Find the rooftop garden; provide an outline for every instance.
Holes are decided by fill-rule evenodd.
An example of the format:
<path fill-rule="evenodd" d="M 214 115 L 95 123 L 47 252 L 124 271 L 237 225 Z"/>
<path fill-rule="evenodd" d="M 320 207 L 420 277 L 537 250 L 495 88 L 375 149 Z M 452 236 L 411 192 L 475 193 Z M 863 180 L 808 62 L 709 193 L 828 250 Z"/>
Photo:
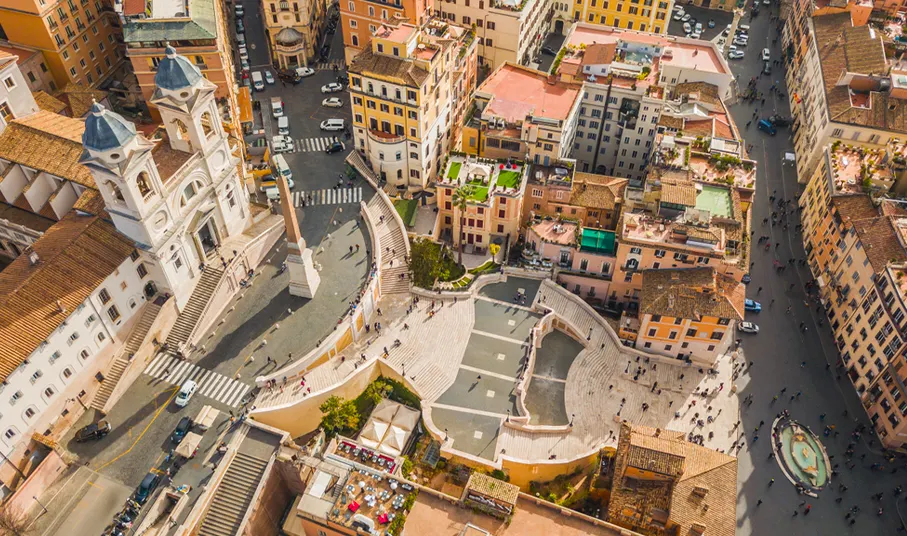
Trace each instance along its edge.
<path fill-rule="evenodd" d="M 521 175 L 518 171 L 508 170 L 501 170 L 498 175 L 496 182 L 497 185 L 505 188 L 519 188 L 521 181 Z"/>
<path fill-rule="evenodd" d="M 460 170 L 462 166 L 462 162 L 454 161 L 451 163 L 447 173 L 448 180 L 456 180 L 459 175 Z"/>

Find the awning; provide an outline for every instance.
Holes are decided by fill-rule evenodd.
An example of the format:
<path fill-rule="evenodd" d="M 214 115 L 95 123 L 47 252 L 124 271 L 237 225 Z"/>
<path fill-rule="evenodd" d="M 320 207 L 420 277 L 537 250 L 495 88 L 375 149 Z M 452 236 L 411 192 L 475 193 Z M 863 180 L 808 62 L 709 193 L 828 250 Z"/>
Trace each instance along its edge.
<path fill-rule="evenodd" d="M 379 181 L 378 176 L 374 173 L 370 167 L 363 159 L 361 155 L 357 150 L 353 150 L 346 159 L 346 162 L 352 166 L 356 171 L 372 180 L 377 185 Z"/>
<path fill-rule="evenodd" d="M 240 117 L 240 123 L 253 123 L 253 118 L 252 105 L 251 92 L 249 87 L 242 86 L 240 89 L 238 101 L 239 101 Z"/>
<path fill-rule="evenodd" d="M 190 431 L 183 439 L 175 450 L 176 454 L 188 459 L 192 457 L 197 449 L 201 441 L 202 435 Z"/>

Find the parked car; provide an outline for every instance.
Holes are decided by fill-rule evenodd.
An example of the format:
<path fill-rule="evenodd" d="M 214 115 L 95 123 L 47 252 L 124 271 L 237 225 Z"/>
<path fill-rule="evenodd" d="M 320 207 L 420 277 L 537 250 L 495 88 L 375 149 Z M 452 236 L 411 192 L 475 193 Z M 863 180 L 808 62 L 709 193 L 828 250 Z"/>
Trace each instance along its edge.
<path fill-rule="evenodd" d="M 716 25 L 715 21 L 713 19 L 709 19 L 708 24 L 708 28 L 714 28 Z"/>
<path fill-rule="evenodd" d="M 259 191 L 264 193 L 267 189 L 278 188 L 277 183 L 273 175 L 266 175 L 261 179 L 260 184 Z M 295 186 L 294 182 L 290 177 L 287 181 L 288 188 L 292 190 Z"/>
<path fill-rule="evenodd" d="M 746 24 L 741 24 L 739 25 L 738 26 L 738 31 L 745 33 L 748 33 L 749 29 L 750 31 L 750 26 Z"/>
<path fill-rule="evenodd" d="M 339 92 L 343 90 L 343 86 L 341 84 L 334 82 L 322 86 L 320 91 L 324 94 L 329 93 Z"/>
<path fill-rule="evenodd" d="M 743 275 L 741 280 L 743 284 L 748 285 L 750 282 L 751 284 L 751 277 L 749 273 Z"/>
<path fill-rule="evenodd" d="M 342 119 L 338 119 L 329 119 L 321 122 L 320 127 L 321 130 L 330 131 L 341 131 L 345 129 L 345 121 Z"/>
<path fill-rule="evenodd" d="M 694 30 L 689 36 L 690 38 L 695 39 L 700 39 L 701 37 L 701 31 L 699 30 L 695 30 L 694 28 Z"/>
<path fill-rule="evenodd" d="M 241 4 L 237 4 L 235 7 L 235 14 L 237 18 L 241 18 L 244 17 L 244 6 Z"/>
<path fill-rule="evenodd" d="M 698 22 L 697 22 L 694 27 L 694 30 L 697 32 L 701 33 L 703 29 L 703 27 L 702 23 Z"/>
<path fill-rule="evenodd" d="M 692 28 L 690 24 L 687 22 L 686 21 L 683 25 L 683 29 L 686 34 L 690 34 L 692 32 Z"/>
<path fill-rule="evenodd" d="M 297 77 L 307 77 L 315 74 L 315 70 L 307 67 L 299 67 L 295 69 Z"/>
<path fill-rule="evenodd" d="M 344 85 L 348 85 L 349 83 L 349 79 L 348 75 L 344 74 L 340 73 L 342 74 L 338 74 L 336 78 L 336 82 Z"/>
<path fill-rule="evenodd" d="M 544 54 L 551 55 L 555 55 L 558 53 L 554 49 L 549 46 L 546 45 L 541 47 L 541 52 Z"/>
<path fill-rule="evenodd" d="M 174 431 L 171 436 L 171 441 L 177 444 L 181 442 L 186 435 L 190 430 L 193 423 L 191 418 L 187 416 L 182 417 Z"/>
<path fill-rule="evenodd" d="M 771 73 L 771 63 L 767 61 L 766 60 L 763 64 L 762 73 L 768 75 L 772 74 Z"/>
<path fill-rule="evenodd" d="M 183 384 L 175 400 L 175 404 L 179 407 L 185 407 L 198 388 L 198 384 L 192 380 L 186 380 Z"/>
<path fill-rule="evenodd" d="M 272 137 L 272 148 L 273 152 L 277 153 L 281 153 L 291 151 L 293 148 L 293 140 L 288 136 L 276 135 Z"/>
<path fill-rule="evenodd" d="M 771 56 L 770 49 L 765 47 L 762 51 L 762 56 L 761 54 L 762 61 L 766 62 L 771 61 Z"/>
<path fill-rule="evenodd" d="M 342 99 L 335 97 L 330 97 L 332 98 L 327 98 L 322 101 L 322 106 L 327 107 L 339 108 L 342 107 Z"/>
<path fill-rule="evenodd" d="M 759 332 L 759 326 L 751 322 L 742 321 L 739 325 L 739 330 L 745 333 L 758 334 Z"/>
<path fill-rule="evenodd" d="M 731 50 L 728 55 L 729 59 L 735 60 L 738 59 L 743 59 L 745 55 L 743 51 L 734 49 L 736 50 Z"/>
<path fill-rule="evenodd" d="M 96 423 L 90 424 L 77 431 L 74 438 L 76 442 L 82 442 L 90 440 L 99 439 L 107 435 L 111 430 L 111 425 L 105 420 L 101 420 Z"/>
<path fill-rule="evenodd" d="M 722 35 L 725 36 L 729 36 L 732 26 L 732 24 L 728 24 L 724 30 L 722 31 Z"/>
<path fill-rule="evenodd" d="M 143 479 L 135 493 L 135 501 L 141 505 L 145 503 L 158 485 L 160 481 L 160 475 L 150 472 L 143 478 Z"/>
<path fill-rule="evenodd" d="M 745 310 L 752 312 L 760 312 L 762 307 L 760 303 L 750 299 L 746 297 L 745 302 Z"/>
<path fill-rule="evenodd" d="M 289 82 L 295 84 L 301 83 L 301 78 L 297 74 L 295 70 L 287 69 L 278 71 L 277 77 L 284 82 Z"/>
<path fill-rule="evenodd" d="M 244 24 L 242 19 L 237 19 L 236 22 L 236 29 L 237 33 L 244 33 Z"/>
<path fill-rule="evenodd" d="M 692 18 L 693 17 L 689 14 L 687 13 L 685 14 L 684 14 L 682 18 L 681 17 L 682 22 L 689 22 Z"/>
<path fill-rule="evenodd" d="M 265 70 L 267 71 L 264 71 L 264 78 L 265 82 L 269 85 L 273 85 L 275 84 L 275 80 L 272 74 L 269 70 Z"/>
<path fill-rule="evenodd" d="M 734 39 L 733 44 L 744 47 L 748 44 L 748 40 L 739 37 Z"/>
<path fill-rule="evenodd" d="M 330 154 L 337 152 L 343 151 L 345 147 L 342 142 L 338 141 L 334 141 L 326 148 L 325 153 Z"/>
<path fill-rule="evenodd" d="M 677 21 L 681 21 L 683 17 L 686 14 L 682 11 L 679 11 L 675 13 L 673 17 L 673 20 Z"/>

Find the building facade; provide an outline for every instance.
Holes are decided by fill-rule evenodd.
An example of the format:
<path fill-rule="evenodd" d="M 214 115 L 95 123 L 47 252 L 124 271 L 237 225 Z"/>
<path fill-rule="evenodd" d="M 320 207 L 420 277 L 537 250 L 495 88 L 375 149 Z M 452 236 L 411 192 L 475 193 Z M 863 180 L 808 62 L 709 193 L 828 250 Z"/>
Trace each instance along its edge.
<path fill-rule="evenodd" d="M 353 133 L 355 147 L 364 157 L 375 173 L 393 186 L 413 192 L 420 191 L 440 172 L 442 156 L 446 155 L 452 142 L 454 118 L 462 116 L 474 90 L 476 77 L 475 42 L 470 32 L 464 28 L 445 24 L 438 20 L 431 20 L 422 28 L 409 24 L 385 25 L 372 37 L 368 49 L 361 52 L 349 67 Z"/>
<path fill-rule="evenodd" d="M 541 71 L 507 62 L 494 71 L 476 91 L 473 112 L 467 118 L 461 139 L 461 150 L 468 154 L 491 159 L 509 158 L 546 165 L 567 159 L 573 143 L 580 100 L 581 84 L 573 82 L 563 82 Z"/>
<path fill-rule="evenodd" d="M 0 46 L 0 51 L 16 57 L 16 61 L 22 74 L 26 79 L 29 89 L 33 92 L 43 91 L 49 93 L 56 92 L 58 88 L 42 52 L 38 50 L 19 47 L 5 46 Z"/>
<path fill-rule="evenodd" d="M 648 0 L 632 0 L 625 3 L 612 0 L 581 0 L 573 6 L 573 20 L 599 25 L 658 34 L 666 34 L 673 6 L 673 0 L 666 1 Z M 722 3 L 728 0 L 715 0 Z"/>
<path fill-rule="evenodd" d="M 342 30 L 346 63 L 350 64 L 355 56 L 362 50 L 367 47 L 372 35 L 383 25 L 389 23 L 406 23 L 421 26 L 430 20 L 435 12 L 435 0 L 394 0 L 387 2 L 376 3 L 369 0 L 345 0 L 340 2 L 341 26 Z"/>
<path fill-rule="evenodd" d="M 40 51 L 58 89 L 70 83 L 80 83 L 90 86 L 97 86 L 110 77 L 122 63 L 122 55 L 118 47 L 119 25 L 111 10 L 101 0 L 77 2 L 73 0 L 50 2 L 42 0 L 7 0 L 0 4 L 0 28 L 11 47 L 21 46 Z"/>
<path fill-rule="evenodd" d="M 201 273 L 201 266 L 217 256 L 217 249 L 227 239 L 242 232 L 250 220 L 247 194 L 238 171 L 239 148 L 232 146 L 219 118 L 215 95 L 217 89 L 190 60 L 168 47 L 155 78 L 157 87 L 151 101 L 160 111 L 166 132 L 162 140 L 151 140 L 136 132 L 134 125 L 96 103 L 86 121 L 82 141 L 85 151 L 80 162 L 90 170 L 113 223 L 119 231 L 137 244 L 158 291 L 174 295 L 179 309 L 188 301 Z"/>
<path fill-rule="evenodd" d="M 216 88 L 216 98 L 225 104 L 226 120 L 238 132 L 239 110 L 232 44 L 232 35 L 223 3 L 212 0 L 189 0 L 185 5 L 150 0 L 146 3 L 124 2 L 120 15 L 127 55 L 152 117 L 156 122 L 163 119 L 151 100 L 156 89 L 155 77 L 165 56 L 165 50 L 169 43 L 173 43 L 178 52 L 188 58 Z"/>
<path fill-rule="evenodd" d="M 636 319 L 624 314 L 620 322 L 620 331 L 636 331 L 635 347 L 643 351 L 687 361 L 700 366 L 714 366 L 720 356 L 733 346 L 733 327 L 744 318 L 745 285 L 719 273 L 712 267 L 691 268 L 646 270 L 642 272 L 642 286 L 639 312 Z"/>
<path fill-rule="evenodd" d="M 509 240 L 512 244 L 519 235 L 523 200 L 525 192 L 528 167 L 522 163 L 455 156 L 449 156 L 443 174 L 438 180 L 436 188 L 440 236 L 457 248 L 463 243 L 463 251 L 468 253 L 485 254 L 490 244 L 498 244 L 502 249 Z"/>
<path fill-rule="evenodd" d="M 272 59 L 280 69 L 290 69 L 302 66 L 308 66 L 309 60 L 319 51 L 323 34 L 327 3 L 313 0 L 294 1 L 281 0 L 262 3 L 264 14 L 264 21 L 271 48 Z"/>
<path fill-rule="evenodd" d="M 495 70 L 506 62 L 517 64 L 526 64 L 537 55 L 554 14 L 554 3 L 541 0 L 527 0 L 523 2 L 512 0 L 436 0 L 435 9 L 441 18 L 466 27 L 475 27 L 479 47 L 478 54 L 479 64 L 490 70 Z"/>

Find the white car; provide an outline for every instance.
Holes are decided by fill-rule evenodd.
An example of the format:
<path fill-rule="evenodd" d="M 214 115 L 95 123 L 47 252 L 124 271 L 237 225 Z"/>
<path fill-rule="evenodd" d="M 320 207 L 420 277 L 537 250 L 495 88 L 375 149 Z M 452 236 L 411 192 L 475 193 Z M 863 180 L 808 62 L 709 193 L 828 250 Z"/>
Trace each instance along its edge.
<path fill-rule="evenodd" d="M 186 380 L 182 386 L 175 400 L 176 407 L 185 407 L 199 386 L 194 380 Z"/>
<path fill-rule="evenodd" d="M 759 326 L 751 322 L 742 321 L 739 325 L 739 330 L 745 333 L 758 334 L 759 332 Z"/>
<path fill-rule="evenodd" d="M 743 59 L 745 55 L 743 51 L 739 50 L 733 50 L 728 53 L 728 58 L 734 60 L 739 59 Z"/>
<path fill-rule="evenodd" d="M 689 36 L 690 38 L 695 39 L 700 39 L 701 37 L 701 32 L 698 30 L 694 30 Z"/>
<path fill-rule="evenodd" d="M 307 67 L 300 67 L 295 69 L 296 74 L 301 78 L 310 76 L 315 74 L 315 70 Z"/>
<path fill-rule="evenodd" d="M 687 22 L 686 21 L 683 25 L 683 28 L 684 32 L 688 34 L 692 32 L 692 29 L 689 23 Z"/>
<path fill-rule="evenodd" d="M 745 39 L 737 38 L 732 42 L 736 45 L 744 47 L 746 46 L 748 41 Z"/>
<path fill-rule="evenodd" d="M 684 22 L 688 22 L 693 17 L 689 14 L 684 14 L 681 20 Z"/>
<path fill-rule="evenodd" d="M 264 71 L 264 76 L 265 82 L 269 85 L 273 85 L 275 84 L 275 80 L 271 72 L 269 71 Z"/>
<path fill-rule="evenodd" d="M 330 107 L 337 108 L 342 107 L 342 99 L 335 97 L 330 97 L 332 98 L 327 98 L 322 101 L 322 106 L 326 107 Z"/>
<path fill-rule="evenodd" d="M 745 33 L 748 33 L 749 29 L 750 31 L 750 26 L 745 24 L 741 24 L 739 25 L 738 26 L 738 31 Z"/>
<path fill-rule="evenodd" d="M 732 24 L 728 24 L 724 30 L 722 31 L 722 35 L 724 36 L 728 36 L 730 33 L 732 26 Z"/>
<path fill-rule="evenodd" d="M 679 11 L 673 16 L 673 20 L 677 21 L 681 21 L 684 15 L 683 11 Z"/>
<path fill-rule="evenodd" d="M 331 83 L 325 85 L 321 87 L 321 91 L 323 94 L 330 93 L 339 92 L 343 90 L 343 86 L 340 84 L 335 82 Z"/>
<path fill-rule="evenodd" d="M 769 48 L 764 48 L 762 52 L 762 60 L 767 62 L 772 60 L 771 59 L 770 50 Z"/>
<path fill-rule="evenodd" d="M 272 137 L 272 148 L 275 153 L 280 153 L 289 151 L 293 149 L 293 140 L 288 136 L 276 135 Z"/>

